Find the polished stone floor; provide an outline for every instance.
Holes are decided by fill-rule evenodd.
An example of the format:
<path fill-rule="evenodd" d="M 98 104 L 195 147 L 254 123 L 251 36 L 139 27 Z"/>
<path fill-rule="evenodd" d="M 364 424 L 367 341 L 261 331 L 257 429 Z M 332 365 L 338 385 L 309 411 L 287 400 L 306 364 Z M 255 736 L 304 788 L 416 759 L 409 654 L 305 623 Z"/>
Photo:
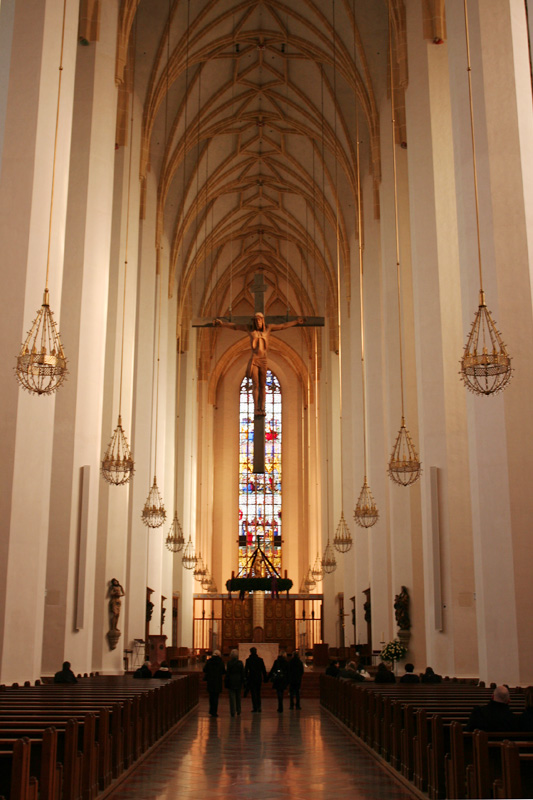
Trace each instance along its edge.
<path fill-rule="evenodd" d="M 262 713 L 252 713 L 249 699 L 243 701 L 242 716 L 230 717 L 227 697 L 223 693 L 219 706 L 219 718 L 208 716 L 207 701 L 203 696 L 199 707 L 172 736 L 167 739 L 112 793 L 113 800 L 175 800 L 185 798 L 255 798 L 262 800 L 285 798 L 319 800 L 323 798 L 359 800 L 406 800 L 413 797 L 391 778 L 320 708 L 318 700 L 304 699 L 302 711 L 290 711 L 286 702 L 284 713 L 277 713 L 275 699 L 263 699 Z"/>

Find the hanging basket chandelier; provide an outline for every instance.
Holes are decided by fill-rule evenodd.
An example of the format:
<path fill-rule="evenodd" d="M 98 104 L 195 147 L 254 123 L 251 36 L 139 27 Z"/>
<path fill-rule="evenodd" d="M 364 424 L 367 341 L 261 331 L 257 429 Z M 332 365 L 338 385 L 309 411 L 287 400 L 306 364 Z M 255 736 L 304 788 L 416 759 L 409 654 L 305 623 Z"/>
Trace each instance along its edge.
<path fill-rule="evenodd" d="M 122 420 L 121 415 L 118 415 L 118 422 L 101 463 L 101 473 L 103 477 L 109 484 L 116 485 L 123 485 L 129 482 L 134 472 L 134 462 L 132 456 L 131 451 L 122 427 Z"/>
<path fill-rule="evenodd" d="M 369 487 L 365 476 L 363 485 L 354 511 L 354 520 L 360 527 L 369 528 L 376 524 L 379 518 L 379 513 L 371 491 Z"/>
<path fill-rule="evenodd" d="M 182 529 L 176 511 L 174 515 L 173 521 L 165 541 L 165 544 L 168 550 L 174 553 L 180 552 L 183 549 L 185 542 Z"/>
<path fill-rule="evenodd" d="M 347 524 L 345 520 L 343 512 L 341 512 L 341 517 L 337 527 L 333 542 L 334 548 L 341 553 L 346 553 L 351 549 L 353 542 L 352 537 Z"/>
<path fill-rule="evenodd" d="M 303 576 L 300 586 L 299 593 L 301 594 L 305 594 L 309 593 L 309 588 L 307 585 L 306 580 L 307 576 Z"/>
<path fill-rule="evenodd" d="M 206 591 L 207 591 L 211 585 L 212 579 L 209 573 L 209 569 L 206 569 L 204 574 L 200 581 L 201 585 L 205 592 Z"/>
<path fill-rule="evenodd" d="M 184 567 L 189 570 L 194 569 L 197 559 L 194 548 L 194 546 L 191 539 L 191 535 L 189 533 L 189 538 L 184 550 L 183 549 L 182 563 Z"/>
<path fill-rule="evenodd" d="M 316 586 L 316 581 L 313 576 L 312 573 L 311 567 L 309 567 L 308 570 L 306 577 L 305 576 L 304 581 L 307 591 L 309 591 Z"/>
<path fill-rule="evenodd" d="M 328 541 L 321 562 L 322 567 L 325 574 L 331 574 L 336 570 L 337 566 L 334 550 L 331 545 L 328 537 Z"/>
<path fill-rule="evenodd" d="M 388 467 L 388 473 L 391 480 L 400 485 L 407 486 L 414 484 L 420 478 L 422 470 L 418 455 L 412 441 L 409 433 L 405 426 L 405 422 L 402 415 L 402 422 L 391 456 Z"/>
<path fill-rule="evenodd" d="M 201 552 L 196 559 L 196 563 L 193 572 L 193 576 L 198 582 L 202 582 L 202 580 L 206 575 L 207 571 L 202 559 Z"/>
<path fill-rule="evenodd" d="M 321 581 L 323 577 L 324 573 L 323 567 L 320 558 L 319 554 L 317 552 L 317 556 L 314 564 L 312 568 L 310 568 L 310 574 L 315 583 Z"/>
<path fill-rule="evenodd" d="M 45 288 L 42 307 L 38 311 L 17 358 L 17 364 L 15 369 L 17 380 L 22 387 L 31 393 L 39 395 L 49 395 L 56 391 L 63 383 L 68 373 L 66 360 L 58 329 L 49 306 L 49 290 Z"/>
<path fill-rule="evenodd" d="M 486 305 L 484 292 L 481 290 L 479 307 L 475 315 L 462 357 L 460 375 L 467 389 L 478 395 L 489 395 L 494 394 L 506 388 L 512 376 L 511 359 L 507 352 L 504 342 Z"/>
<path fill-rule="evenodd" d="M 166 518 L 166 513 L 159 490 L 157 486 L 156 476 L 154 474 L 154 479 L 153 484 L 150 490 L 141 515 L 142 520 L 147 527 L 158 528 L 163 524 Z"/>

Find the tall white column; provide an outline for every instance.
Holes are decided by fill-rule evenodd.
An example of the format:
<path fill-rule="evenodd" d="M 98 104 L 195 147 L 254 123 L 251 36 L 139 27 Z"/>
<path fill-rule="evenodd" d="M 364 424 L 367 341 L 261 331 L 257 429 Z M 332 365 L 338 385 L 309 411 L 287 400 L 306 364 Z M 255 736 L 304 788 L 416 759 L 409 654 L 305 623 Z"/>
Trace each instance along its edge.
<path fill-rule="evenodd" d="M 3 345 L 0 357 L 5 378 L 0 389 L 2 450 L 0 456 L 0 478 L 2 482 L 0 509 L 5 529 L 0 546 L 0 682 L 40 678 L 47 545 L 49 524 L 55 398 L 31 396 L 19 389 L 11 374 L 22 343 L 42 302 L 46 268 L 63 9 L 62 0 L 32 1 L 15 3 L 12 23 L 11 56 L 8 86 L 3 87 L 4 112 L 3 145 L 0 182 L 0 236 L 4 261 L 10 264 L 9 279 L 3 285 L 4 313 L 0 322 Z M 74 0 L 67 2 L 51 248 L 50 304 L 61 329 L 60 310 L 75 62 L 78 3 Z M 25 657 L 21 666 L 20 647 L 24 648 Z M 68 392 L 68 382 L 59 391 Z M 67 358 L 72 357 L 66 344 Z"/>

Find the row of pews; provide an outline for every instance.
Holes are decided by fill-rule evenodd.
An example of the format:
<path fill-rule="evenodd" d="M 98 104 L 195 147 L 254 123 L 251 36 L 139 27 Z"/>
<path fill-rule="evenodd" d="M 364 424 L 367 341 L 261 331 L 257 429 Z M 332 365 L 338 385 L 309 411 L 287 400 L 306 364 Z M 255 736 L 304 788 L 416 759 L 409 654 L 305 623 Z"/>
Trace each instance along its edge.
<path fill-rule="evenodd" d="M 191 673 L 163 682 L 133 680 L 130 676 L 99 676 L 83 678 L 75 685 L 55 684 L 5 688 L 0 686 L 0 800 L 93 800 L 120 778 L 164 735 L 199 702 L 199 676 Z"/>
<path fill-rule="evenodd" d="M 359 684 L 322 675 L 320 690 L 321 704 L 355 734 L 363 743 L 392 767 L 406 780 L 420 797 L 428 796 L 432 800 L 463 798 L 533 798 L 533 733 L 515 732 L 488 733 L 480 731 L 466 732 L 465 726 L 473 706 L 488 703 L 492 693 L 490 689 L 466 683 L 445 682 L 439 685 L 396 685 Z M 520 689 L 511 690 L 511 710 L 519 715 L 524 709 L 524 697 Z"/>

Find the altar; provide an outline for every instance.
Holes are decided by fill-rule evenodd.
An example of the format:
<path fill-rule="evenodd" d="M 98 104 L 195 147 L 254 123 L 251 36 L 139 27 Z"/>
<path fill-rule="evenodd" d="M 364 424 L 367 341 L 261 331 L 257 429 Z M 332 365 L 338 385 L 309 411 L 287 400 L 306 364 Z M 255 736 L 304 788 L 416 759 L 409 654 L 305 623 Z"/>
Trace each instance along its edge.
<path fill-rule="evenodd" d="M 250 648 L 254 646 L 257 650 L 257 654 L 264 660 L 267 672 L 269 672 L 273 664 L 279 653 L 280 647 L 278 643 L 259 643 L 251 642 L 247 643 L 239 642 L 238 646 L 239 658 L 244 664 L 250 653 Z"/>

